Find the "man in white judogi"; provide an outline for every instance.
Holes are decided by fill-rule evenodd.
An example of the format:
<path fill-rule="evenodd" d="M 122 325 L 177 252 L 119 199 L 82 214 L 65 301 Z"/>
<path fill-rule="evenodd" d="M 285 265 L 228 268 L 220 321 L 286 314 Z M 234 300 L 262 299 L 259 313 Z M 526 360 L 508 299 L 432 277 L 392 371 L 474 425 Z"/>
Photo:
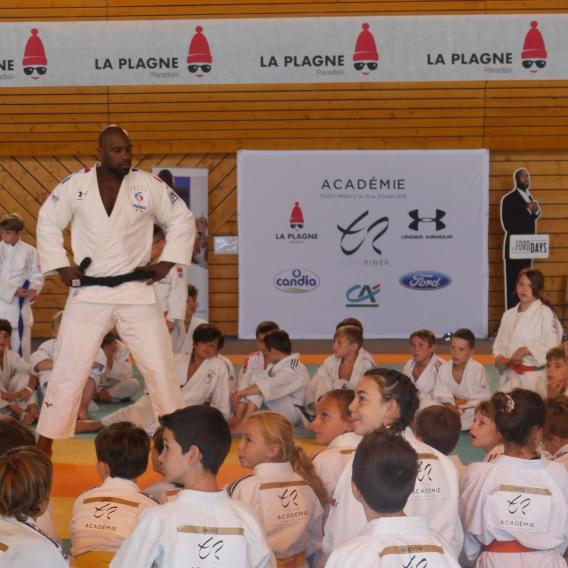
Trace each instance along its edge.
<path fill-rule="evenodd" d="M 163 278 L 175 264 L 189 265 L 195 232 L 193 216 L 182 201 L 162 181 L 147 173 L 131 168 L 132 146 L 127 133 L 115 125 L 103 130 L 99 138 L 99 165 L 72 175 L 58 186 L 40 209 L 37 228 L 40 263 L 44 273 L 58 272 L 68 286 L 75 285 L 67 302 L 57 345 L 54 367 L 46 394 L 38 426 L 40 447 L 50 452 L 52 439 L 74 436 L 76 414 L 84 382 L 91 364 L 106 332 L 114 326 L 133 354 L 145 379 L 156 415 L 169 413 L 182 405 L 181 394 L 173 378 L 175 373 L 171 343 L 165 322 L 153 288 L 143 281 L 128 281 L 113 287 L 95 285 L 88 287 L 80 285 L 86 269 L 90 277 L 129 276 L 135 269 L 149 263 L 153 226 L 156 221 L 166 229 L 167 241 L 160 262 L 144 267 L 154 273 L 150 284 Z M 63 231 L 70 222 L 74 259 L 84 267 L 70 266 L 63 244 Z M 87 270 L 84 263 L 87 258 L 92 260 Z"/>

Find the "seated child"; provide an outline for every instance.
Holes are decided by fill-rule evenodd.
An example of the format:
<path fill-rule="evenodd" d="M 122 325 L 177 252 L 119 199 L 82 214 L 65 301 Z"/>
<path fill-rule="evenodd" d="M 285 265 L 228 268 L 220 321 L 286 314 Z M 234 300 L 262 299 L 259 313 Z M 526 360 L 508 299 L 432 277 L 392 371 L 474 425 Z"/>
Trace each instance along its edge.
<path fill-rule="evenodd" d="M 185 270 L 182 265 L 174 265 L 165 277 L 153 284 L 157 297 L 162 308 L 174 350 L 183 332 L 182 329 L 186 315 L 187 299 L 187 286 Z M 166 244 L 166 237 L 163 229 L 159 225 L 154 225 L 152 246 L 150 256 L 150 262 L 155 263 L 159 261 Z"/>
<path fill-rule="evenodd" d="M 162 504 L 170 500 L 174 500 L 182 486 L 163 481 L 155 483 L 143 490 L 143 493 L 158 503 Z M 164 426 L 159 426 L 153 436 L 150 451 L 151 462 L 153 471 L 157 473 L 163 477 L 164 473 L 163 467 L 160 461 L 160 456 L 164 448 L 163 436 Z"/>
<path fill-rule="evenodd" d="M 34 522 L 47 508 L 50 496 L 53 472 L 51 461 L 44 452 L 33 446 L 22 446 L 9 450 L 0 456 L 0 566 L 8 568 L 30 568 L 34 567 L 51 568 L 67 568 L 68 564 L 60 546 L 43 533 Z"/>
<path fill-rule="evenodd" d="M 502 437 L 497 429 L 495 421 L 495 410 L 491 400 L 480 402 L 475 409 L 474 418 L 470 430 L 471 446 L 482 449 L 485 453 L 484 461 L 492 462 L 503 453 L 504 449 L 502 441 Z"/>
<path fill-rule="evenodd" d="M 13 448 L 24 446 L 35 446 L 36 442 L 34 435 L 26 426 L 10 417 L 2 416 L 0 419 L 0 455 Z M 53 540 L 60 542 L 60 538 L 54 523 L 51 507 L 50 504 L 44 513 L 39 516 L 35 519 L 35 524 Z"/>
<path fill-rule="evenodd" d="M 496 392 L 491 399 L 495 409 L 496 425 L 504 440 L 504 453 L 491 463 L 483 462 L 469 464 L 460 482 L 460 515 L 465 533 L 465 538 L 462 556 L 464 566 L 497 567 L 534 567 L 567 568 L 563 556 L 568 544 L 568 473 L 561 464 L 542 459 L 537 450 L 541 440 L 546 414 L 545 403 L 537 392 L 514 388 L 510 393 Z"/>
<path fill-rule="evenodd" d="M 132 364 L 130 360 L 130 352 L 123 342 L 121 342 L 115 333 L 109 332 L 104 336 L 101 347 L 106 357 L 106 368 L 100 382 L 100 386 L 96 394 L 96 399 L 102 402 L 120 401 L 131 398 L 135 395 L 139 387 L 138 379 L 134 378 Z"/>
<path fill-rule="evenodd" d="M 328 392 L 318 400 L 316 408 L 316 415 L 313 421 L 305 427 L 314 433 L 316 443 L 326 445 L 326 449 L 311 456 L 315 471 L 324 483 L 328 496 L 333 495 L 339 477 L 361 439 L 361 435 L 353 433 L 350 418 L 351 414 L 349 408 L 354 398 L 354 391 L 347 389 L 336 389 Z"/>
<path fill-rule="evenodd" d="M 401 435 L 391 430 L 380 429 L 364 436 L 356 451 L 353 464 L 352 481 L 355 498 L 362 504 L 367 522 L 359 536 L 333 551 L 325 568 L 402 567 L 413 567 L 460 568 L 447 546 L 434 530 L 429 529 L 424 516 L 406 516 L 404 509 L 408 499 L 414 489 L 419 470 L 417 453 Z"/>
<path fill-rule="evenodd" d="M 147 469 L 150 444 L 148 436 L 143 430 L 130 423 L 124 422 L 114 424 L 100 432 L 95 439 L 95 445 L 97 460 L 97 472 L 102 482 L 100 486 L 86 491 L 75 500 L 72 511 L 70 536 L 72 555 L 82 564 L 97 558 L 109 561 L 120 546 L 122 542 L 132 531 L 142 511 L 147 508 L 157 506 L 153 500 L 141 493 L 136 481 Z M 111 554 L 89 554 L 104 552 Z"/>
<path fill-rule="evenodd" d="M 292 353 L 292 346 L 288 333 L 283 330 L 276 330 L 267 334 L 264 338 L 266 349 L 265 357 L 269 364 L 266 370 L 248 371 L 242 378 L 238 390 L 231 393 L 231 401 L 236 408 L 238 402 L 242 399 L 246 400 L 247 406 L 242 418 L 245 418 L 254 411 L 264 406 L 271 410 L 281 413 L 294 425 L 307 422 L 303 407 L 306 387 L 309 382 L 309 374 L 305 366 L 300 362 L 298 353 Z"/>
<path fill-rule="evenodd" d="M 404 364 L 403 373 L 412 379 L 417 387 L 420 401 L 420 408 L 424 408 L 433 402 L 433 393 L 438 373 L 440 367 L 445 361 L 435 353 L 436 337 L 432 331 L 425 329 L 421 329 L 413 332 L 410 336 L 410 349 L 413 357 Z"/>
<path fill-rule="evenodd" d="M 308 567 L 307 558 L 311 559 L 310 566 L 319 558 L 323 533 L 323 507 L 327 502 L 327 494 L 322 481 L 315 472 L 311 462 L 302 449 L 294 444 L 293 427 L 285 417 L 276 412 L 262 411 L 251 414 L 244 423 L 243 433 L 238 449 L 241 466 L 253 469 L 253 474 L 239 479 L 228 486 L 227 491 L 230 496 L 249 506 L 259 520 L 267 536 L 268 543 L 275 555 L 279 566 Z"/>
<path fill-rule="evenodd" d="M 563 394 L 568 394 L 568 362 L 566 358 L 564 347 L 560 345 L 549 350 L 546 355 L 547 396 L 549 398 L 553 398 Z"/>
<path fill-rule="evenodd" d="M 238 376 L 236 388 L 243 383 L 242 378 L 248 371 L 265 370 L 270 363 L 265 357 L 266 351 L 266 346 L 264 342 L 264 337 L 269 333 L 280 329 L 277 323 L 272 321 L 263 321 L 257 325 L 255 334 L 258 351 L 250 353 L 244 361 Z M 240 401 L 235 405 L 233 416 L 230 421 L 231 426 L 235 427 L 241 422 L 247 407 L 247 401 Z"/>
<path fill-rule="evenodd" d="M 563 394 L 553 399 L 546 399 L 546 416 L 543 437 L 543 443 L 546 450 L 550 456 L 550 460 L 563 464 L 568 471 L 568 397 Z"/>
<path fill-rule="evenodd" d="M 198 305 L 197 299 L 198 295 L 198 290 L 193 284 L 187 284 L 187 299 L 184 323 L 180 326 L 180 334 L 176 344 L 174 347 L 174 353 L 184 352 L 185 353 L 191 354 L 193 350 L 193 333 L 197 326 L 208 322 L 194 315 Z"/>
<path fill-rule="evenodd" d="M 39 408 L 35 394 L 32 388 L 28 386 L 29 378 L 29 364 L 15 352 L 10 349 L 10 344 L 12 332 L 12 326 L 8 320 L 0 319 L 0 415 L 5 414 L 14 416 L 24 424 L 28 425 L 34 423 L 39 416 Z"/>
<path fill-rule="evenodd" d="M 354 390 L 366 371 L 376 365 L 372 356 L 363 347 L 363 338 L 362 329 L 354 325 L 341 325 L 336 330 L 333 341 L 333 355 L 327 358 L 311 380 L 306 391 L 306 405 L 314 409 L 316 401 L 330 390 L 347 388 Z"/>
<path fill-rule="evenodd" d="M 469 329 L 461 328 L 453 334 L 450 346 L 451 359 L 440 366 L 433 394 L 434 401 L 439 404 L 443 404 L 454 410 L 461 418 L 462 430 L 469 430 L 473 421 L 475 408 L 479 402 L 489 399 L 491 395 L 489 381 L 484 366 L 473 359 L 475 340 L 475 336 Z"/>
<path fill-rule="evenodd" d="M 442 405 L 431 405 L 421 410 L 417 415 L 415 423 L 415 431 L 417 439 L 434 448 L 451 459 L 454 464 L 459 475 L 461 476 L 465 470 L 465 466 L 461 461 L 458 455 L 452 454 L 458 442 L 461 431 L 461 422 L 459 416 L 452 410 Z"/>
<path fill-rule="evenodd" d="M 224 338 L 220 329 L 215 324 L 202 324 L 194 330 L 194 346 L 192 355 L 181 353 L 175 355 L 176 372 L 185 406 L 208 403 L 217 408 L 227 417 L 230 411 L 229 396 L 228 368 L 225 361 L 218 356 L 218 351 L 224 344 Z M 96 421 L 78 421 L 76 432 L 96 431 L 115 422 L 128 421 L 144 429 L 151 435 L 156 431 L 158 425 L 149 396 L 146 394 L 133 404 L 118 410 Z"/>
<path fill-rule="evenodd" d="M 248 508 L 230 498 L 226 492 L 218 487 L 217 474 L 231 447 L 231 435 L 228 423 L 218 409 L 198 404 L 161 417 L 160 422 L 164 427 L 164 449 L 160 457 L 167 482 L 182 484 L 184 488 L 178 494 L 176 500 L 144 511 L 135 530 L 123 544 L 111 564 L 111 568 L 206 566 L 241 568 L 275 568 L 275 562 L 260 526 Z"/>
<path fill-rule="evenodd" d="M 45 395 L 50 374 L 53 367 L 53 362 L 57 337 L 61 321 L 63 315 L 63 311 L 59 311 L 51 318 L 51 338 L 40 345 L 30 358 L 31 374 L 29 386 L 34 388 L 39 384 L 42 396 Z M 99 349 L 83 391 L 78 415 L 79 419 L 87 419 L 89 407 L 96 408 L 96 405 L 92 402 L 106 368 L 106 358 L 102 349 Z"/>

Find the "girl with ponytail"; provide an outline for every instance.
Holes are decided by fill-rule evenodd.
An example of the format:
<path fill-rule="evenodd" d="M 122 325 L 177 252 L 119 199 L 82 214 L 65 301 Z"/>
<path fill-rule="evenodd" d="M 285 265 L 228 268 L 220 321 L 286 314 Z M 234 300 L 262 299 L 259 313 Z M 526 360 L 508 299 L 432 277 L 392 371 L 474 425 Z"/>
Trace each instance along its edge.
<path fill-rule="evenodd" d="M 294 444 L 292 424 L 281 414 L 269 410 L 251 413 L 244 423 L 242 437 L 237 451 L 242 466 L 253 469 L 253 473 L 230 484 L 227 489 L 230 496 L 249 505 L 255 513 L 266 533 L 268 543 L 275 555 L 279 568 L 308 568 L 308 557 L 313 565 L 318 560 L 321 548 L 323 506 L 329 501 L 323 482 L 316 474 L 311 461 L 300 447 Z"/>
<path fill-rule="evenodd" d="M 539 452 L 545 420 L 545 403 L 537 393 L 523 389 L 515 389 L 509 393 L 498 392 L 493 395 L 491 402 L 495 412 L 495 423 L 503 439 L 504 453 L 492 462 L 474 463 L 468 467 L 461 480 L 460 513 L 466 534 L 464 549 L 464 565 L 497 568 L 527 567 L 536 568 L 567 568 L 562 555 L 568 546 L 568 474 L 564 466 L 541 458 Z"/>
<path fill-rule="evenodd" d="M 404 437 L 418 454 L 420 468 L 415 488 L 404 510 L 407 515 L 421 515 L 425 517 L 429 528 L 436 530 L 450 546 L 450 552 L 457 557 L 463 545 L 463 533 L 458 513 L 459 486 L 456 468 L 450 459 L 433 448 L 417 440 L 410 427 L 419 405 L 418 391 L 413 381 L 407 376 L 395 370 L 384 368 L 375 368 L 366 372 L 355 391 L 355 397 L 350 406 L 352 426 L 356 434 L 365 435 L 382 428 L 388 428 Z M 354 497 L 351 488 L 353 455 L 341 474 L 332 498 L 330 511 L 325 525 L 323 546 L 326 556 L 343 544 L 359 535 L 367 520 L 362 506 Z M 375 483 L 382 483 L 379 478 Z"/>

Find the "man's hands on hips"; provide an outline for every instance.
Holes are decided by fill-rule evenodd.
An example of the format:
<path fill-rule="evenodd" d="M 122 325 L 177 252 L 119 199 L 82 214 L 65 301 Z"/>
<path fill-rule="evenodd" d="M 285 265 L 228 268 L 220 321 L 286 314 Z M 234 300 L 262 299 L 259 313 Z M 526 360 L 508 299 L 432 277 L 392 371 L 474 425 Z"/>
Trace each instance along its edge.
<path fill-rule="evenodd" d="M 78 266 L 69 266 L 67 267 L 58 268 L 57 271 L 65 284 L 68 287 L 72 286 L 72 280 L 79 280 L 85 275 Z"/>
<path fill-rule="evenodd" d="M 143 267 L 136 270 L 150 271 L 154 271 L 154 278 L 147 280 L 147 284 L 150 285 L 164 278 L 169 272 L 175 263 L 166 261 L 160 261 L 156 263 L 150 263 Z"/>

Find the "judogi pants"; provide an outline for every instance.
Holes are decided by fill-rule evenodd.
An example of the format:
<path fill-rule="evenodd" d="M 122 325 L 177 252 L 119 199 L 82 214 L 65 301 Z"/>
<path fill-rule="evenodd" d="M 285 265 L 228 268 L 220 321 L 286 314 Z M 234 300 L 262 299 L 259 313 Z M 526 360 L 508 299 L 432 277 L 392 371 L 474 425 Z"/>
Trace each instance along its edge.
<path fill-rule="evenodd" d="M 105 304 L 76 301 L 71 297 L 67 302 L 60 328 L 54 358 L 54 364 L 46 392 L 37 428 L 39 435 L 54 439 L 68 438 L 74 435 L 76 418 L 84 386 L 104 335 L 114 326 L 136 360 L 138 367 L 145 379 L 155 416 L 171 413 L 184 405 L 176 376 L 171 341 L 159 304 Z"/>

